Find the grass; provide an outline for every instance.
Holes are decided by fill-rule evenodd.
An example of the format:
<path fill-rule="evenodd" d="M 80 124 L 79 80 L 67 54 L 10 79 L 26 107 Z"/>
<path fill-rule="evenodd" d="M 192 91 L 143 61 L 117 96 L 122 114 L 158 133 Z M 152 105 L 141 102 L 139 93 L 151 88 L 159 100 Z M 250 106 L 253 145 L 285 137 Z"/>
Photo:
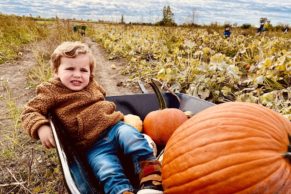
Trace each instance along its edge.
<path fill-rule="evenodd" d="M 6 122 L 2 129 L 1 134 L 2 134 L 1 139 L 0 165 L 1 169 L 0 174 L 0 193 L 53 193 L 59 190 L 64 190 L 64 185 L 58 159 L 56 154 L 56 150 L 45 150 L 40 143 L 33 140 L 26 134 L 22 130 L 20 124 L 20 115 L 23 107 L 17 106 L 17 99 L 10 88 L 7 82 L 2 82 L 2 88 L 4 88 L 4 92 L 1 97 L 1 101 L 5 104 L 7 118 L 5 118 Z"/>
<path fill-rule="evenodd" d="M 0 64 L 12 59 L 14 59 L 19 55 L 22 45 L 38 40 L 47 36 L 47 25 L 40 25 L 33 21 L 31 18 L 15 16 L 9 16 L 0 14 L 0 24 L 1 22 L 0 29 Z"/>
<path fill-rule="evenodd" d="M 20 123 L 20 115 L 24 104 L 19 104 L 19 97 L 24 94 L 17 94 L 10 86 L 10 82 L 4 80 L 0 80 L 0 90 L 3 91 L 0 95 L 0 144 L 1 148 L 0 153 L 0 193 L 66 193 L 60 166 L 55 149 L 47 150 L 37 141 L 31 139 L 22 129 Z M 40 83 L 48 80 L 51 76 L 51 72 L 49 66 L 49 59 L 52 52 L 58 44 L 64 41 L 71 40 L 81 40 L 80 35 L 73 33 L 71 29 L 71 23 L 67 22 L 58 21 L 46 23 L 37 23 L 28 18 L 22 18 L 11 16 L 6 16 L 0 15 L 1 26 L 4 19 L 9 21 L 3 24 L 7 28 L 0 26 L 0 40 L 8 43 L 0 44 L 0 64 L 18 58 L 18 53 L 24 45 L 32 42 L 39 41 L 33 49 L 32 48 L 35 64 L 28 72 L 26 76 L 28 90 L 33 91 L 36 86 Z M 9 31 L 11 35 L 7 36 Z"/>
<path fill-rule="evenodd" d="M 33 68 L 31 68 L 27 76 L 28 80 L 28 85 L 30 88 L 34 88 L 40 83 L 46 81 L 50 80 L 49 79 L 52 75 L 51 71 L 49 67 L 48 61 L 44 55 L 39 51 L 35 51 L 34 53 L 36 60 L 37 63 L 36 64 Z"/>
<path fill-rule="evenodd" d="M 2 81 L 1 84 L 2 88 L 4 88 L 5 95 L 2 95 L 2 99 L 4 102 L 6 106 L 7 112 L 8 117 L 6 118 L 12 121 L 10 125 L 11 126 L 7 128 L 10 132 L 6 134 L 3 136 L 2 145 L 0 146 L 3 146 L 3 142 L 9 142 L 10 146 L 9 145 L 9 149 L 5 150 L 5 149 L 2 150 L 4 154 L 5 155 L 9 158 L 14 157 L 14 152 L 13 152 L 20 142 L 19 140 L 20 118 L 21 110 L 17 105 L 12 93 L 11 89 L 10 89 L 7 81 Z"/>

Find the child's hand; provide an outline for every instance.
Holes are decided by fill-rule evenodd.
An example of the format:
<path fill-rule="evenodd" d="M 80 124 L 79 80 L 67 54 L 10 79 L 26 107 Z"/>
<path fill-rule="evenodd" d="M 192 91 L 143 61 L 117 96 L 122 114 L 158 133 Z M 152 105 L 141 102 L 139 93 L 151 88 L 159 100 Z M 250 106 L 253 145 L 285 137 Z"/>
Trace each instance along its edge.
<path fill-rule="evenodd" d="M 41 126 L 38 130 L 38 135 L 43 146 L 49 149 L 55 147 L 55 143 L 52 133 L 52 131 L 51 127 L 47 125 L 45 125 Z"/>

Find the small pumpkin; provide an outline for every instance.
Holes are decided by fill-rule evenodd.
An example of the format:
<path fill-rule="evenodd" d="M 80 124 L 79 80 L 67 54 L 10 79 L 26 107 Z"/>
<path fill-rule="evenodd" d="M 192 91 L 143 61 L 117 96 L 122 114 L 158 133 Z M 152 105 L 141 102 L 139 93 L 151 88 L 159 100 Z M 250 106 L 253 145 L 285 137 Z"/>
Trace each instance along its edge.
<path fill-rule="evenodd" d="M 134 127 L 140 132 L 142 132 L 143 127 L 143 123 L 139 116 L 131 114 L 126 114 L 128 115 L 125 115 L 123 120 L 125 123 Z"/>
<path fill-rule="evenodd" d="M 291 124 L 286 118 L 270 109 L 257 104 L 238 102 L 228 102 L 205 109 L 191 118 L 180 126 L 173 134 L 166 145 L 164 155 L 162 166 L 162 177 L 164 192 L 166 194 L 196 193 L 198 194 L 213 193 L 224 194 L 239 193 L 243 194 L 256 193 L 278 193 L 283 194 L 291 192 L 291 158 L 290 139 Z"/>
<path fill-rule="evenodd" d="M 165 100 L 162 95 L 161 92 L 155 83 L 153 79 L 150 84 L 152 87 L 158 99 L 160 107 L 160 109 L 158 110 L 153 111 L 147 114 L 145 118 L 143 123 L 143 127 L 144 133 L 150 136 L 157 145 L 161 145 L 163 146 L 165 145 L 172 134 L 180 125 L 188 119 L 184 112 L 179 109 L 175 108 L 167 108 L 166 105 Z"/>

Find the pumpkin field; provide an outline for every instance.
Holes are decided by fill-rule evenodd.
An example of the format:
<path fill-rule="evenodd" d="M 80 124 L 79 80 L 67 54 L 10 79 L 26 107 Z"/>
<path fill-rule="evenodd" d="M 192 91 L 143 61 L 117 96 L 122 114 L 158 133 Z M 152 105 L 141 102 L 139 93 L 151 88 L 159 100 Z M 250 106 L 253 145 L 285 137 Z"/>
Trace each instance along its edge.
<path fill-rule="evenodd" d="M 214 30 L 210 28 L 202 29 L 175 27 L 167 27 L 108 25 L 97 25 L 93 37 L 98 42 L 100 42 L 109 53 L 111 58 L 122 57 L 128 59 L 128 66 L 124 69 L 123 73 L 129 76 L 131 82 L 141 79 L 148 83 L 151 78 L 156 78 L 173 91 L 186 93 L 215 103 L 219 103 L 231 101 L 243 101 L 252 102 L 264 105 L 281 113 L 290 119 L 291 107 L 290 101 L 291 97 L 291 70 L 290 35 L 286 34 L 273 33 L 261 35 L 251 34 L 243 35 L 243 30 L 235 29 L 231 37 L 227 39 L 222 36 L 222 30 Z"/>
<path fill-rule="evenodd" d="M 97 82 L 107 82 L 108 86 L 115 85 L 107 90 L 115 90 L 115 94 L 124 95 L 128 93 L 141 93 L 138 88 L 138 82 L 141 81 L 147 86 L 153 78 L 160 81 L 162 90 L 179 93 L 184 93 L 217 104 L 222 104 L 228 102 L 249 102 L 261 105 L 276 112 L 291 122 L 291 32 L 285 33 L 275 28 L 257 35 L 255 28 L 245 29 L 235 26 L 229 39 L 223 36 L 223 26 L 164 26 L 90 22 L 62 20 L 58 19 L 40 21 L 31 17 L 8 16 L 0 14 L 0 148 L 0 193 L 67 193 L 57 155 L 55 150 L 45 150 L 38 141 L 32 140 L 22 129 L 20 121 L 20 115 L 26 102 L 34 96 L 36 86 L 52 76 L 49 63 L 50 55 L 57 45 L 64 41 L 74 40 L 88 43 L 90 47 L 97 48 L 100 63 L 106 62 L 106 75 L 96 75 Z M 73 31 L 73 27 L 78 24 L 87 25 L 85 36 Z M 111 80 L 110 74 L 114 74 L 115 80 Z M 96 72 L 101 71 L 97 65 Z"/>

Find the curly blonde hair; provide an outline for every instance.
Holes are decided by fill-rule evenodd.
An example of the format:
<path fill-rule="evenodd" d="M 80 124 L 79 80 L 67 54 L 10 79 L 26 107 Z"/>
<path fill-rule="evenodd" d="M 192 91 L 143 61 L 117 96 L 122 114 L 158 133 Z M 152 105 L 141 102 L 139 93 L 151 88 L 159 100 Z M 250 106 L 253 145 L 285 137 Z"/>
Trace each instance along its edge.
<path fill-rule="evenodd" d="M 68 41 L 61 43 L 54 51 L 51 56 L 51 60 L 50 60 L 52 71 L 55 73 L 57 73 L 61 62 L 61 58 L 64 57 L 70 58 L 74 58 L 80 54 L 88 54 L 89 56 L 90 77 L 92 79 L 94 76 L 94 71 L 96 64 L 96 62 L 91 50 L 87 45 L 78 41 Z"/>

